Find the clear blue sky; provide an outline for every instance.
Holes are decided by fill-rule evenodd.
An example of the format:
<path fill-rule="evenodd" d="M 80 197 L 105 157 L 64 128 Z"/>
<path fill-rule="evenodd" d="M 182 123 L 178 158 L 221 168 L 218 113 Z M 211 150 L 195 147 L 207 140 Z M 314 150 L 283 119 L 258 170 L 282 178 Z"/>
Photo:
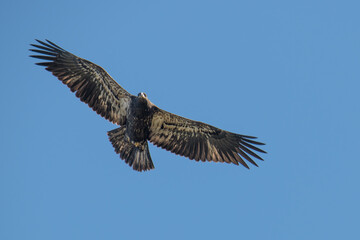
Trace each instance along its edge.
<path fill-rule="evenodd" d="M 359 1 L 196 1 L 3 1 L 0 5 L 1 50 L 0 139 L 0 239 L 188 239 L 359 239 L 360 163 L 358 152 L 360 145 L 360 27 Z M 231 131 L 255 136 L 267 143 L 265 161 L 249 170 L 239 166 L 217 163 L 197 163 L 150 145 L 150 149 L 156 170 L 144 173 L 135 172 L 116 155 L 105 133 L 117 127 L 99 116 L 79 100 L 58 80 L 42 68 L 34 65 L 35 60 L 28 57 L 28 51 L 35 38 L 48 39 L 79 56 L 101 65 L 130 93 L 146 92 L 152 102 L 168 111 Z"/>

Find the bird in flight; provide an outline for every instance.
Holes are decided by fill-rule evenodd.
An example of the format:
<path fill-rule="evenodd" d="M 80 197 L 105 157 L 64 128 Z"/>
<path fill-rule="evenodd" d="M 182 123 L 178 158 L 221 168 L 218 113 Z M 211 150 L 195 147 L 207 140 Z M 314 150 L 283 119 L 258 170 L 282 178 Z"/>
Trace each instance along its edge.
<path fill-rule="evenodd" d="M 252 157 L 260 160 L 264 160 L 253 151 L 267 153 L 255 145 L 264 145 L 264 143 L 255 141 L 256 137 L 232 133 L 201 122 L 192 120 L 170 113 L 159 108 L 150 101 L 145 93 L 141 92 L 136 96 L 129 93 L 120 86 L 103 68 L 89 61 L 76 56 L 48 40 L 44 41 L 36 40 L 39 44 L 30 44 L 36 49 L 29 49 L 39 55 L 29 55 L 32 57 L 45 60 L 36 64 L 44 67 L 71 89 L 81 101 L 85 103 L 97 113 L 114 124 L 121 126 L 108 132 L 109 139 L 116 151 L 125 162 L 135 170 L 140 171 L 150 170 L 154 168 L 148 146 L 148 141 L 159 147 L 181 156 L 198 161 L 208 161 L 232 163 L 237 165 L 241 164 L 245 167 L 249 168 L 245 160 L 258 167 Z"/>

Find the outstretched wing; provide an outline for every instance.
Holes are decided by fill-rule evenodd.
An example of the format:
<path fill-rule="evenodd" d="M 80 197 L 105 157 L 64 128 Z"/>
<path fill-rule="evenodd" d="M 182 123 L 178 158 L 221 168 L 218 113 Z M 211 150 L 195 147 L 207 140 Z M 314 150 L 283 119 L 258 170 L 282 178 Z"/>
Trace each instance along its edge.
<path fill-rule="evenodd" d="M 76 96 L 80 98 L 80 100 L 86 103 L 95 111 L 103 117 L 112 122 L 117 124 L 122 125 L 126 122 L 126 112 L 132 96 L 126 91 L 101 67 L 91 62 L 76 56 L 47 40 L 47 43 L 42 41 L 35 40 L 42 45 L 30 44 L 37 49 L 30 49 L 30 51 L 42 54 L 40 55 L 31 55 L 31 57 L 49 61 L 45 62 L 35 63 L 38 65 L 43 66 L 71 89 L 72 92 L 76 92 Z"/>
<path fill-rule="evenodd" d="M 195 160 L 233 163 L 237 165 L 240 163 L 247 168 L 249 168 L 244 159 L 257 166 L 250 156 L 264 160 L 253 151 L 267 153 L 253 145 L 265 145 L 263 143 L 252 140 L 257 137 L 241 135 L 222 130 L 207 124 L 187 119 L 165 111 L 155 107 L 150 130 L 149 140 L 154 144 L 173 153 L 190 158 Z"/>

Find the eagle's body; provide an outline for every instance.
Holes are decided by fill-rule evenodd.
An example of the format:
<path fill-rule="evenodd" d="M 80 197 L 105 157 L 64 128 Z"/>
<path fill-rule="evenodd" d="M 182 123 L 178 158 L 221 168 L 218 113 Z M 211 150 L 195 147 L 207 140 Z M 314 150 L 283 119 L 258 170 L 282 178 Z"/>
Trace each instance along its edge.
<path fill-rule="evenodd" d="M 129 109 L 127 113 L 127 123 L 126 121 L 127 136 L 135 142 L 143 141 L 147 141 L 149 138 L 149 128 L 151 121 L 152 115 L 154 111 L 154 106 L 146 97 L 143 93 L 139 93 L 138 97 L 133 97 L 131 101 Z"/>
<path fill-rule="evenodd" d="M 130 94 L 117 84 L 104 69 L 91 62 L 71 54 L 50 41 L 44 42 L 37 40 L 41 45 L 31 44 L 38 49 L 29 49 L 43 55 L 32 55 L 31 57 L 47 60 L 49 61 L 36 64 L 43 66 L 71 89 L 81 101 L 85 102 L 95 111 L 103 117 L 121 127 L 108 132 L 109 138 L 116 151 L 122 159 L 136 170 L 140 171 L 153 169 L 154 167 L 148 147 L 148 142 L 177 154 L 199 161 L 209 161 L 233 163 L 237 165 L 240 163 L 248 169 L 245 159 L 256 166 L 257 165 L 249 156 L 262 160 L 253 150 L 264 153 L 266 152 L 253 145 L 262 145 L 264 144 L 253 140 L 254 137 L 231 133 L 201 122 L 190 120 L 162 110 L 149 101 L 145 93 L 140 93 L 136 96 Z"/>

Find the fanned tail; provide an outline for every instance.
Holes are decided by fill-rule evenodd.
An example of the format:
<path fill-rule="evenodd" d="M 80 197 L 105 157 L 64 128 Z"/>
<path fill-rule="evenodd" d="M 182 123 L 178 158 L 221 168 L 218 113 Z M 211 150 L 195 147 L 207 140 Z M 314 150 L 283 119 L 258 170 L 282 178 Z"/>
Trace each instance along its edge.
<path fill-rule="evenodd" d="M 148 144 L 146 140 L 141 142 L 133 142 L 125 137 L 126 127 L 122 125 L 122 127 L 109 131 L 108 132 L 109 139 L 115 149 L 115 152 L 119 154 L 121 159 L 125 160 L 126 163 L 133 167 L 133 169 L 141 172 L 142 171 L 150 170 L 154 168 L 153 162 L 152 162 L 150 154 L 148 147 Z"/>

